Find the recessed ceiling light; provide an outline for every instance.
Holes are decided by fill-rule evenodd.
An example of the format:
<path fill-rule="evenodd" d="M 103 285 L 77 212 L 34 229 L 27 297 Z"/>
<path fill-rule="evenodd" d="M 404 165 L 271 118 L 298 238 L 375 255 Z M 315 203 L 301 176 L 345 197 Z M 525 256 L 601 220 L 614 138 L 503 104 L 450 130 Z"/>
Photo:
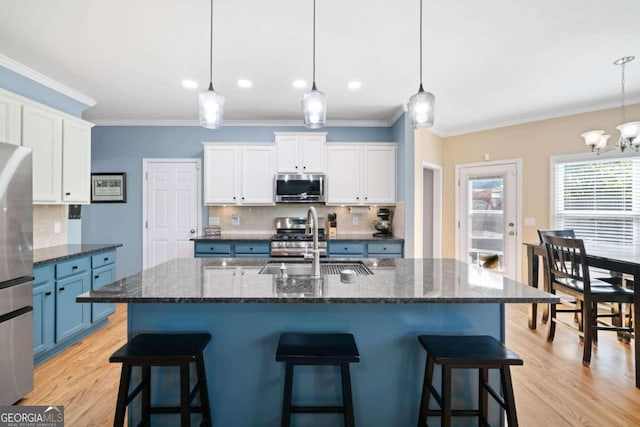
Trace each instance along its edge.
<path fill-rule="evenodd" d="M 347 86 L 351 90 L 356 90 L 361 88 L 362 84 L 360 81 L 350 81 Z"/>
<path fill-rule="evenodd" d="M 300 88 L 305 88 L 307 84 L 306 81 L 302 80 L 294 80 L 292 84 L 295 88 L 302 89 Z"/>
<path fill-rule="evenodd" d="M 246 79 L 238 79 L 237 81 L 237 85 L 242 88 L 251 88 L 253 85 L 251 81 Z"/>
<path fill-rule="evenodd" d="M 182 86 L 187 89 L 195 89 L 198 87 L 198 83 L 196 81 L 187 79 L 183 79 L 185 80 L 182 80 Z"/>

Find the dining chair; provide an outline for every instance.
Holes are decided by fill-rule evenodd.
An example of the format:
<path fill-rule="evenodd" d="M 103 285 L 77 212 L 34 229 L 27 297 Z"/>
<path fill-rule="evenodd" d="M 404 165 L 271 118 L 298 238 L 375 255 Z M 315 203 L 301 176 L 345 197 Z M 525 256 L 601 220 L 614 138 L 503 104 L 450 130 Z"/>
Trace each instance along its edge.
<path fill-rule="evenodd" d="M 631 304 L 633 300 L 633 291 L 618 285 L 609 283 L 598 279 L 591 279 L 583 240 L 579 239 L 553 236 L 548 234 L 541 234 L 547 253 L 547 270 L 550 293 L 555 294 L 559 292 L 563 295 L 568 295 L 580 303 L 576 307 L 581 308 L 583 321 L 582 330 L 557 318 L 557 312 L 562 311 L 551 304 L 549 326 L 547 341 L 553 341 L 555 334 L 556 324 L 567 326 L 583 337 L 584 344 L 583 353 L 583 364 L 589 365 L 595 336 L 599 330 L 633 332 L 633 328 L 620 325 L 598 323 L 598 303 L 622 303 Z"/>

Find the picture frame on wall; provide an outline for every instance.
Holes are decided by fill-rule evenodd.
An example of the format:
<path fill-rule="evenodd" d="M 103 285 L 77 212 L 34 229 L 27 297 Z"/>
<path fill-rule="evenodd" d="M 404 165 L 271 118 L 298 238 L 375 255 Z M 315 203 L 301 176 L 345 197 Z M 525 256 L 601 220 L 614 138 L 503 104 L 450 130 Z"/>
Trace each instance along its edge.
<path fill-rule="evenodd" d="M 126 203 L 126 173 L 91 173 L 91 203 Z"/>

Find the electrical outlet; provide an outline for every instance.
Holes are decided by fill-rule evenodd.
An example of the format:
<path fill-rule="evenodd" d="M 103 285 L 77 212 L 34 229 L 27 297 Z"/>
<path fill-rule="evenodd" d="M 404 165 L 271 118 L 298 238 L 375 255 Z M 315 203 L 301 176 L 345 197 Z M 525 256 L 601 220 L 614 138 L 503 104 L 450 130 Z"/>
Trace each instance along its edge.
<path fill-rule="evenodd" d="M 239 226 L 240 224 L 240 218 L 238 214 L 232 214 L 231 216 L 232 222 L 232 226 Z"/>
<path fill-rule="evenodd" d="M 524 225 L 527 226 L 535 226 L 535 218 L 531 217 L 525 217 L 524 220 Z"/>
<path fill-rule="evenodd" d="M 219 226 L 220 224 L 220 218 L 218 217 L 209 217 L 209 225 L 212 226 Z"/>
<path fill-rule="evenodd" d="M 56 234 L 60 234 L 61 232 L 61 223 L 57 221 L 56 220 L 53 224 L 53 233 Z"/>
<path fill-rule="evenodd" d="M 352 224 L 353 226 L 357 226 L 359 224 L 359 220 L 358 217 L 354 216 L 352 219 Z"/>

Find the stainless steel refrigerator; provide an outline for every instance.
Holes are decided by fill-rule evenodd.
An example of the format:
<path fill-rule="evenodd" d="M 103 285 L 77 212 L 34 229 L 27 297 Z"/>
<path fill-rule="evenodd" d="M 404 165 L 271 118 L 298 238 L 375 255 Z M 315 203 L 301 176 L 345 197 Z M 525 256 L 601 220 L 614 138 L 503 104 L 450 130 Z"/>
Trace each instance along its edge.
<path fill-rule="evenodd" d="M 32 157 L 30 148 L 3 143 L 0 143 L 0 405 L 11 405 L 33 389 L 33 302 L 32 287 L 33 255 L 32 178 Z"/>

